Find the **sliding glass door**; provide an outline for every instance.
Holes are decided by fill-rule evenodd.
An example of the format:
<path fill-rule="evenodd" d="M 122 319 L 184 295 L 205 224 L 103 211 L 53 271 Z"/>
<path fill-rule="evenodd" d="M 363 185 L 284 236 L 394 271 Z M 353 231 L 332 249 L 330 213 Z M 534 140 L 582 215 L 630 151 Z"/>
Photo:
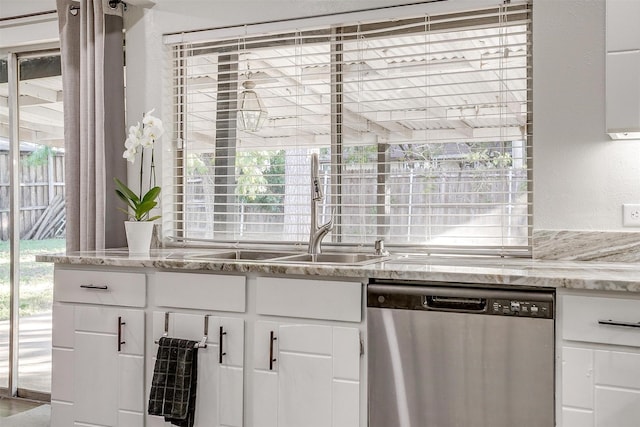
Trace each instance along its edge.
<path fill-rule="evenodd" d="M 53 287 L 53 265 L 34 262 L 37 253 L 65 251 L 64 170 L 64 129 L 60 56 L 57 50 L 9 56 L 5 76 L 0 75 L 0 97 L 6 96 L 8 109 L 0 109 L 0 214 L 2 218 L 0 233 L 0 345 L 0 388 L 6 389 L 7 393 L 27 397 L 41 397 L 50 393 L 51 373 L 51 314 Z"/>

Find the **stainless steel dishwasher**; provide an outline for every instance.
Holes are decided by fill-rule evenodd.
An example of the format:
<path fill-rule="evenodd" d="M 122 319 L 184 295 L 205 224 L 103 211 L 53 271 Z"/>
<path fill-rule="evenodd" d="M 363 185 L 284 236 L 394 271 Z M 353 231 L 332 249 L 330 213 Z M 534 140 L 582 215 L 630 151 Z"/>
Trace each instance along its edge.
<path fill-rule="evenodd" d="M 551 427 L 555 426 L 554 323 L 554 292 L 498 290 L 459 284 L 394 284 L 385 282 L 369 284 L 367 294 L 369 427 Z"/>

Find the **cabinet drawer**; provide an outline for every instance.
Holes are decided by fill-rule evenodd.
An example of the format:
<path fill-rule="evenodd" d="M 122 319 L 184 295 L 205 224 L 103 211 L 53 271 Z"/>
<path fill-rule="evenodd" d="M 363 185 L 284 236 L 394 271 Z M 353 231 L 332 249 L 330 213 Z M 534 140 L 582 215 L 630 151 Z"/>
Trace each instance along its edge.
<path fill-rule="evenodd" d="M 146 302 L 146 279 L 144 273 L 117 272 L 108 271 L 56 269 L 54 273 L 54 301 L 61 302 L 67 302 L 138 307 L 144 307 Z"/>
<path fill-rule="evenodd" d="M 640 323 L 640 300 L 613 298 L 576 296 L 568 295 L 561 298 L 562 320 L 562 338 L 566 340 L 590 342 L 640 347 L 640 327 L 634 327 L 599 324 L 600 320 L 610 320 L 631 323 Z"/>
<path fill-rule="evenodd" d="M 240 276 L 209 274 L 160 272 L 155 275 L 156 306 L 169 307 L 238 312 L 244 312 L 246 304 L 245 300 L 246 292 L 246 277 Z"/>
<path fill-rule="evenodd" d="M 334 281 L 257 277 L 257 296 L 256 309 L 258 314 L 315 319 L 358 322 L 362 320 L 362 284 L 358 282 Z"/>

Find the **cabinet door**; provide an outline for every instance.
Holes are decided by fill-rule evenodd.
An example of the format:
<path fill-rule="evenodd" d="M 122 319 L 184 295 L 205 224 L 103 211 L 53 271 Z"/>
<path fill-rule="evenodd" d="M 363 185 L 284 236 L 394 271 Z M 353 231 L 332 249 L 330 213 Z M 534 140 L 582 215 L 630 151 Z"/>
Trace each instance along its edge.
<path fill-rule="evenodd" d="M 636 24 L 640 18 L 640 2 L 629 0 L 606 0 L 606 52 L 635 50 L 640 48 L 640 27 Z"/>
<path fill-rule="evenodd" d="M 614 346 L 609 349 L 581 348 L 564 346 L 562 351 L 563 359 L 562 427 L 636 427 L 640 418 L 640 352 L 618 351 Z"/>
<path fill-rule="evenodd" d="M 51 427 L 66 427 L 70 425 L 89 425 L 131 427 L 144 426 L 144 418 L 142 414 L 144 406 L 144 312 L 140 310 L 85 306 L 57 303 L 54 307 L 53 347 L 52 410 Z"/>
<path fill-rule="evenodd" d="M 253 417 L 255 427 L 295 427 L 303 425 L 307 427 L 359 427 L 360 387 L 360 339 L 358 329 L 320 325 L 282 324 L 271 322 L 257 322 L 255 330 L 254 363 Z"/>
<path fill-rule="evenodd" d="M 74 305 L 54 303 L 53 308 L 52 341 L 52 379 L 51 402 L 51 426 L 58 427 L 73 425 L 73 410 L 74 388 L 73 378 L 74 360 Z"/>
<path fill-rule="evenodd" d="M 205 321 L 207 325 L 207 347 L 198 350 L 198 369 L 196 403 L 195 426 L 218 427 L 239 427 L 243 426 L 244 323 L 243 319 L 171 312 L 168 317 L 168 325 L 167 336 L 200 341 L 204 338 Z M 153 335 L 156 342 L 165 332 L 165 312 L 153 312 Z M 148 426 L 168 426 L 161 417 L 148 416 Z M 156 353 L 150 357 L 149 370 L 149 384 L 150 384 Z"/>
<path fill-rule="evenodd" d="M 52 411 L 51 427 L 64 427 L 77 423 L 88 423 L 106 426 L 142 426 L 144 363 L 143 353 L 144 333 L 144 313 L 140 310 L 92 307 L 55 303 L 53 327 Z M 118 336 L 121 342 L 118 352 Z"/>
<path fill-rule="evenodd" d="M 595 427 L 635 427 L 639 425 L 640 415 L 640 354 L 613 350 L 595 350 L 594 354 L 595 376 Z"/>
<path fill-rule="evenodd" d="M 96 307 L 75 307 L 74 353 L 74 418 L 76 422 L 112 426 L 143 426 L 144 370 L 143 344 L 144 340 L 144 313 L 140 310 L 130 310 Z"/>

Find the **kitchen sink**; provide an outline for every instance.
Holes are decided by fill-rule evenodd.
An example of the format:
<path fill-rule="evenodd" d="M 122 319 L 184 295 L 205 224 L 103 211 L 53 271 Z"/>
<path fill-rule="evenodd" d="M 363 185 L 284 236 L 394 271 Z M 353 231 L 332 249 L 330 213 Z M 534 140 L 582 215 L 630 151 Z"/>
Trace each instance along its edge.
<path fill-rule="evenodd" d="M 260 251 L 248 250 L 218 250 L 206 251 L 190 251 L 173 253 L 167 256 L 167 259 L 194 260 L 255 260 L 257 261 L 294 255 L 298 252 Z"/>
<path fill-rule="evenodd" d="M 271 263 L 297 263 L 339 265 L 365 265 L 385 261 L 391 257 L 381 255 L 358 253 L 332 253 L 312 254 L 296 252 L 267 251 L 247 250 L 231 250 L 233 251 L 205 252 L 202 251 L 181 253 L 179 252 L 169 255 L 167 259 L 176 259 L 198 261 L 263 261 Z"/>
<path fill-rule="evenodd" d="M 320 254 L 303 254 L 286 257 L 275 260 L 280 262 L 311 263 L 329 264 L 342 265 L 363 265 L 380 262 L 387 260 L 389 257 L 387 256 L 371 254 L 353 253 L 322 253 Z"/>
<path fill-rule="evenodd" d="M 280 252 L 237 250 L 236 250 L 234 251 L 230 251 L 207 254 L 194 255 L 189 259 L 212 260 L 245 260 L 249 261 L 253 260 L 257 261 L 268 260 L 289 256 L 293 254 L 292 252 Z"/>

